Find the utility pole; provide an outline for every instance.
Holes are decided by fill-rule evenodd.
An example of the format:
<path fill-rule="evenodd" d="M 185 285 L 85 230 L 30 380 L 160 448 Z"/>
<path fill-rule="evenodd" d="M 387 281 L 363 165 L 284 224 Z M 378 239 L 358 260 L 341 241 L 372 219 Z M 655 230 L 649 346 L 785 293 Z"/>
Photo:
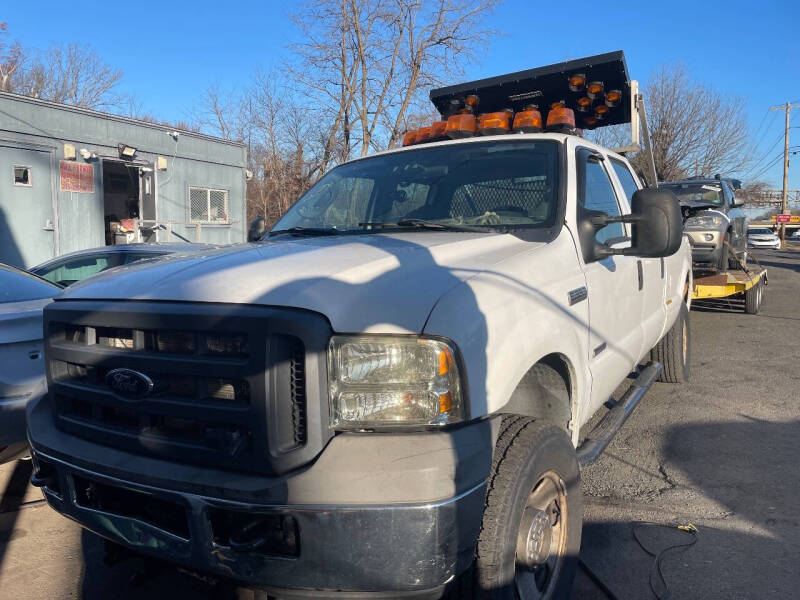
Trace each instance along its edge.
<path fill-rule="evenodd" d="M 793 104 L 786 102 L 785 104 L 771 107 L 770 111 L 785 110 L 785 134 L 784 157 L 783 183 L 782 190 L 782 208 L 781 213 L 786 215 L 788 208 L 788 178 L 789 156 L 789 143 L 790 115 L 791 109 L 800 108 L 800 103 Z M 785 244 L 785 238 L 786 228 L 785 223 L 781 223 L 781 242 Z"/>

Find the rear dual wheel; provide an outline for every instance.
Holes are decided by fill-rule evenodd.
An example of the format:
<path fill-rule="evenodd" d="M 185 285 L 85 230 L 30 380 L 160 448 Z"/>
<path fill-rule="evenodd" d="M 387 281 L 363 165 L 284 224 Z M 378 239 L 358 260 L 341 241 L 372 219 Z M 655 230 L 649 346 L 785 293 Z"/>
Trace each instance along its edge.
<path fill-rule="evenodd" d="M 691 333 L 688 307 L 682 301 L 678 317 L 669 331 L 651 350 L 651 359 L 661 364 L 663 368 L 658 378 L 659 382 L 674 383 L 682 383 L 688 381 L 690 376 L 691 348 Z"/>

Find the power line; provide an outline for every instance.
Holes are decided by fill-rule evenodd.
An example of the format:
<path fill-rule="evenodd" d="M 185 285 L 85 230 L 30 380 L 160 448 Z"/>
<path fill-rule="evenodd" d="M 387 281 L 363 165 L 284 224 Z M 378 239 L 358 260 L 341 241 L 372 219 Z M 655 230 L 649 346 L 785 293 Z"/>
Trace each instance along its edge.
<path fill-rule="evenodd" d="M 764 138 L 767 133 L 771 128 L 773 124 L 777 118 L 777 113 L 773 112 L 768 109 L 768 112 L 772 115 L 772 119 L 769 122 L 766 127 L 764 127 L 759 137 L 755 143 L 756 146 L 758 146 Z"/>
<path fill-rule="evenodd" d="M 800 103 L 791 103 L 787 101 L 784 106 L 776 106 L 770 107 L 770 111 L 776 111 L 783 110 L 785 113 L 785 136 L 783 158 L 783 174 L 782 197 L 782 213 L 786 213 L 788 200 L 788 181 L 789 159 L 789 150 L 790 114 L 793 109 L 800 108 Z M 781 242 L 785 242 L 785 238 L 786 230 L 785 223 L 781 223 Z"/>
<path fill-rule="evenodd" d="M 782 152 L 779 154 L 756 174 L 751 177 L 751 179 L 756 180 L 777 163 L 783 156 Z"/>
<path fill-rule="evenodd" d="M 782 132 L 775 141 L 761 156 L 757 161 L 753 163 L 751 167 L 743 174 L 745 176 L 753 170 L 758 168 L 764 160 L 766 160 L 769 154 L 778 144 L 783 136 Z"/>

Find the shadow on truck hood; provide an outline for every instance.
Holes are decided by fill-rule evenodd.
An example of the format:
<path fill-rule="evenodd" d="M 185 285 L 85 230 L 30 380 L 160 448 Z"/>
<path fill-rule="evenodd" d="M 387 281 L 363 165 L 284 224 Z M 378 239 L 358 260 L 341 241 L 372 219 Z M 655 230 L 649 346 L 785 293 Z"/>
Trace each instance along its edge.
<path fill-rule="evenodd" d="M 520 251 L 530 249 L 536 243 L 524 242 L 512 235 L 452 232 L 406 232 L 388 234 L 350 235 L 310 238 L 288 237 L 252 244 L 243 244 L 205 252 L 171 255 L 107 271 L 70 287 L 63 295 L 63 299 L 156 300 L 271 305 L 306 309 L 325 314 L 336 332 L 420 332 L 436 301 L 446 292 L 463 280 Z"/>

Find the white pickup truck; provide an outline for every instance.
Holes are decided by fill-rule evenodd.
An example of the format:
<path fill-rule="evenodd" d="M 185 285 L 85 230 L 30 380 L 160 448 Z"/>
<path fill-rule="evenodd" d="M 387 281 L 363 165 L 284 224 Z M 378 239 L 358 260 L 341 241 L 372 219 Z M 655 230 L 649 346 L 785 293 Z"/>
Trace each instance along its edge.
<path fill-rule="evenodd" d="M 688 378 L 690 257 L 677 201 L 671 192 L 642 188 L 626 159 L 571 133 L 495 134 L 426 142 L 348 162 L 332 170 L 304 195 L 261 242 L 131 265 L 74 285 L 45 310 L 48 391 L 28 405 L 28 430 L 36 468 L 34 479 L 53 508 L 115 543 L 213 575 L 242 581 L 272 598 L 567 598 L 576 566 L 583 522 L 579 468 L 597 455 L 656 378 L 677 383 Z M 587 436 L 580 431 L 630 376 L 630 387 Z M 457 115 L 455 129 L 470 120 Z"/>

